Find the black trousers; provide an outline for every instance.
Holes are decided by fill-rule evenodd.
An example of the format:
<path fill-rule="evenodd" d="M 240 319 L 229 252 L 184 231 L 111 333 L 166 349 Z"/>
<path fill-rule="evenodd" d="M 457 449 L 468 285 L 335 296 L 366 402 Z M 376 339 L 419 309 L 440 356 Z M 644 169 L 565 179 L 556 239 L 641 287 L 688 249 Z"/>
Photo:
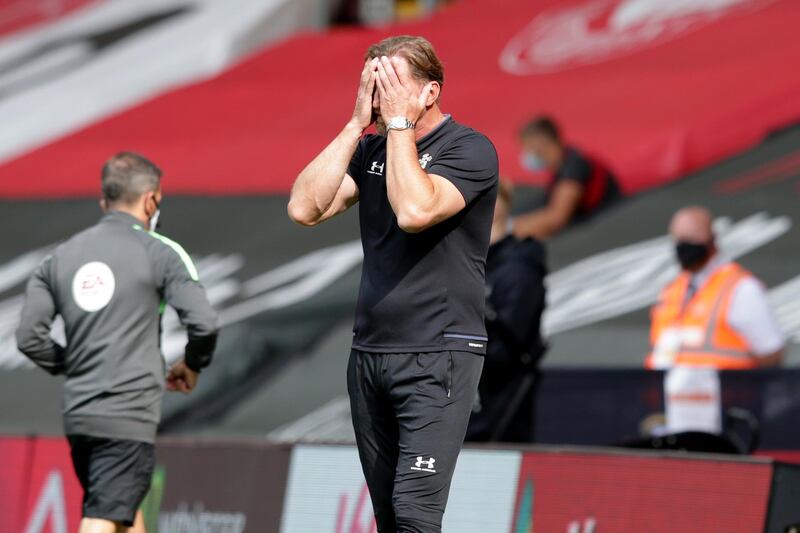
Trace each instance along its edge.
<path fill-rule="evenodd" d="M 373 504 L 379 533 L 439 533 L 455 466 L 464 438 L 483 364 L 483 356 L 467 352 L 454 351 L 392 354 L 370 353 L 352 350 L 348 366 L 348 387 L 353 422 L 360 459 Z"/>

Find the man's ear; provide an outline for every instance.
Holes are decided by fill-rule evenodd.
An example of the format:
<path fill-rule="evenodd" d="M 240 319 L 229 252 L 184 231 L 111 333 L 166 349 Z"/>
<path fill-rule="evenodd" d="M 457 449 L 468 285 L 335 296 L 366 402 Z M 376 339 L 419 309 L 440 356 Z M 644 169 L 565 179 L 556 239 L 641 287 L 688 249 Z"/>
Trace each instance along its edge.
<path fill-rule="evenodd" d="M 148 204 L 151 199 L 155 200 L 155 194 L 152 190 L 142 195 L 142 210 L 146 216 L 150 217 L 152 215 L 148 211 Z"/>
<path fill-rule="evenodd" d="M 430 82 L 430 91 L 428 95 L 426 103 L 426 107 L 430 107 L 439 100 L 440 95 L 441 91 L 441 85 L 437 82 Z"/>
<path fill-rule="evenodd" d="M 103 213 L 107 213 L 108 211 L 108 206 L 107 202 L 105 198 L 101 198 L 99 201 L 100 208 Z"/>

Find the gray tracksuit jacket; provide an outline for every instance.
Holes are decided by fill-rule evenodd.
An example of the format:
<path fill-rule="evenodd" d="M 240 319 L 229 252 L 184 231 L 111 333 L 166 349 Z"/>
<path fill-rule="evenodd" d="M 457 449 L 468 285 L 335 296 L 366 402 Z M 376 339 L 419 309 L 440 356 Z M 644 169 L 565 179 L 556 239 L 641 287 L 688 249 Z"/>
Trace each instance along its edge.
<path fill-rule="evenodd" d="M 96 225 L 79 233 L 59 246 L 41 263 L 28 282 L 25 302 L 17 335 L 18 348 L 36 364 L 54 375 L 65 374 L 63 414 L 66 434 L 82 435 L 153 442 L 159 422 L 166 370 L 160 347 L 160 317 L 165 303 L 173 307 L 188 330 L 185 359 L 188 366 L 198 371 L 210 363 L 217 337 L 217 318 L 198 279 L 196 268 L 186 252 L 176 243 L 156 233 L 145 231 L 134 217 L 120 212 L 110 212 Z M 50 338 L 51 325 L 58 314 L 64 322 L 67 344 L 64 348 Z"/>

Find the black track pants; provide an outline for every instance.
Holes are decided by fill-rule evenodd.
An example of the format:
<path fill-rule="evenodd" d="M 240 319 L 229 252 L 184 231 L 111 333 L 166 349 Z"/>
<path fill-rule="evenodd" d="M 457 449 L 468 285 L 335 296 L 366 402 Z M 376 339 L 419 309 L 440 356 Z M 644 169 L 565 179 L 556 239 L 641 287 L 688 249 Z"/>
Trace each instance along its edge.
<path fill-rule="evenodd" d="M 439 533 L 457 458 L 462 445 L 483 365 L 483 356 L 467 352 L 453 351 L 391 354 L 369 353 L 353 350 L 350 356 L 347 379 L 354 427 L 361 463 L 371 496 L 379 533 Z"/>

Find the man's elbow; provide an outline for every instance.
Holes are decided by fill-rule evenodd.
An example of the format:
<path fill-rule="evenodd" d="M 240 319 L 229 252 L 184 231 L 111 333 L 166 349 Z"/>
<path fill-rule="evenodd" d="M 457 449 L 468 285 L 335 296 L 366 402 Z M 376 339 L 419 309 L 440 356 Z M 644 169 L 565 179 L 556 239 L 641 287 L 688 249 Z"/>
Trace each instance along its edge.
<path fill-rule="evenodd" d="M 32 329 L 28 328 L 20 327 L 15 334 L 18 350 L 25 355 L 28 356 L 36 352 L 40 345 L 40 341 Z"/>
<path fill-rule="evenodd" d="M 558 209 L 551 209 L 548 213 L 546 221 L 547 229 L 550 235 L 557 234 L 568 226 L 572 218 L 571 212 Z"/>
<path fill-rule="evenodd" d="M 287 207 L 288 216 L 291 220 L 300 225 L 308 227 L 314 226 L 319 223 L 319 218 L 314 210 L 309 208 L 296 200 L 290 200 Z"/>
<path fill-rule="evenodd" d="M 783 348 L 773 353 L 768 355 L 758 357 L 758 366 L 761 368 L 769 368 L 778 367 L 782 365 L 783 363 L 785 352 Z"/>
<path fill-rule="evenodd" d="M 401 230 L 408 233 L 419 233 L 427 229 L 435 224 L 435 218 L 432 214 L 416 209 L 408 209 L 397 214 L 397 223 Z"/>
<path fill-rule="evenodd" d="M 219 323 L 219 317 L 216 311 L 209 309 L 193 327 L 193 332 L 195 336 L 205 338 L 215 338 L 218 336 L 220 328 Z"/>

